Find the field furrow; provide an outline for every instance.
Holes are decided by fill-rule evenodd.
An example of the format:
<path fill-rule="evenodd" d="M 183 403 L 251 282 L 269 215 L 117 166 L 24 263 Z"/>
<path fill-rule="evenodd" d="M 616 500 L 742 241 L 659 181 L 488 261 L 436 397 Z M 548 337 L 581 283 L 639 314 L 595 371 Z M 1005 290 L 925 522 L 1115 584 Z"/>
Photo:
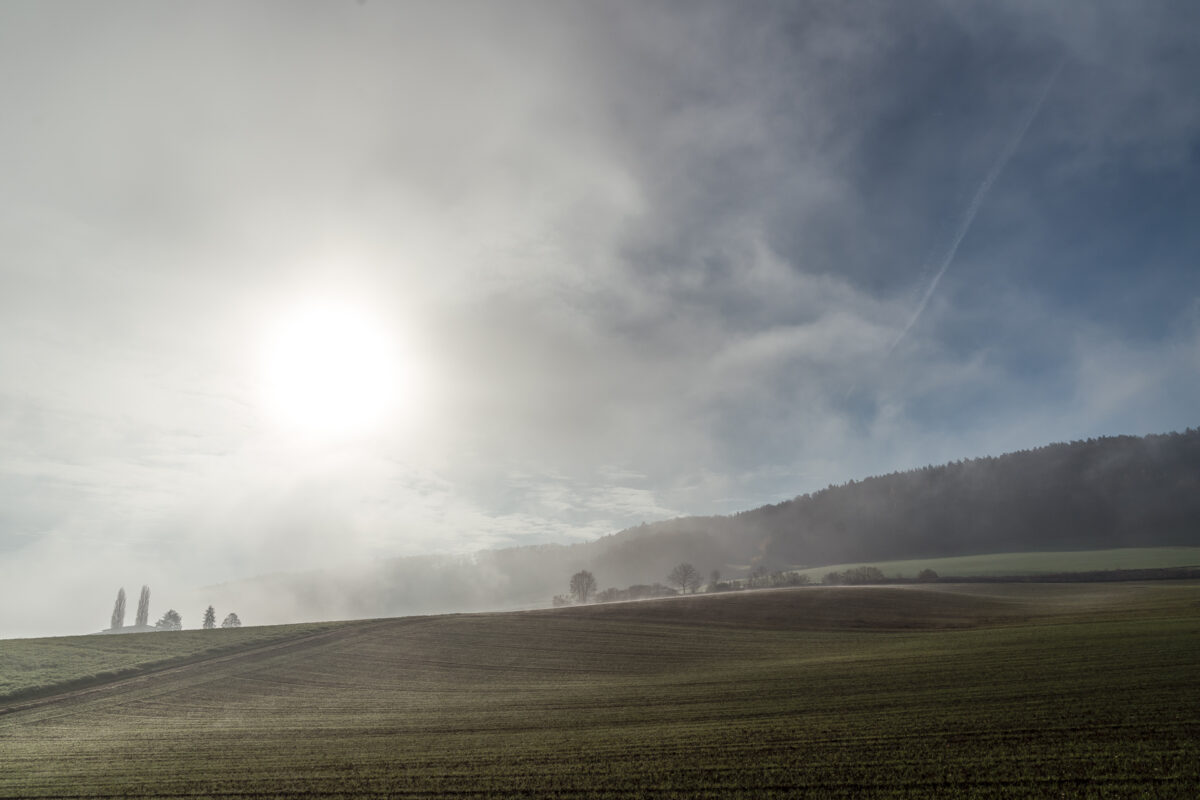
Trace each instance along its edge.
<path fill-rule="evenodd" d="M 292 640 L 234 652 L 50 700 L 0 716 L 0 797 L 795 797 L 1189 797 L 1200 785 L 1200 584 L 1119 592 L 1135 611 L 1093 592 L 1087 604 L 1074 586 L 1048 601 L 1045 585 L 978 604 L 974 589 L 913 594 L 909 621 L 893 598 L 867 630 L 806 617 L 830 599 L 805 597 L 806 590 L 755 593 L 736 600 L 713 596 L 715 624 L 705 624 L 697 601 L 596 609 L 347 623 L 329 632 L 298 631 Z M 960 622 L 921 631 L 921 615 L 940 602 L 933 618 Z M 865 591 L 858 615 L 878 599 Z"/>

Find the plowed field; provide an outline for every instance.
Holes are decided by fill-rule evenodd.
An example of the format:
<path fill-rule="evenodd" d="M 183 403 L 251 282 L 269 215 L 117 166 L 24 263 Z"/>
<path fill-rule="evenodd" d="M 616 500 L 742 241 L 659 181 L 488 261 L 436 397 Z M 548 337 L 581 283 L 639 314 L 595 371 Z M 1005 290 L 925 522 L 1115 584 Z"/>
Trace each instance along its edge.
<path fill-rule="evenodd" d="M 1200 584 L 1163 582 L 1139 585 L 804 588 L 537 612 L 408 618 L 349 623 L 244 647 L 103 685 L 53 692 L 31 701 L 0 702 L 0 797 L 1018 797 L 1194 797 L 1200 793 Z"/>

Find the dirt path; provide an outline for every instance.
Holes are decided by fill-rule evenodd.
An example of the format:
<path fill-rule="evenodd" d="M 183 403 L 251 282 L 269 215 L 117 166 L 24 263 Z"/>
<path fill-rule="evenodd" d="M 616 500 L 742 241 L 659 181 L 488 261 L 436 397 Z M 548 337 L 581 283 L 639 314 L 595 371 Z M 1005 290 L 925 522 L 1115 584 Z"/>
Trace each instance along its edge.
<path fill-rule="evenodd" d="M 249 644 L 233 652 L 203 653 L 180 660 L 134 668 L 135 674 L 97 679 L 94 683 L 61 690 L 48 686 L 45 692 L 31 697 L 15 699 L 0 707 L 0 718 L 7 715 L 132 687 L 163 676 L 182 673 L 200 666 L 226 663 L 243 659 L 254 659 L 281 654 L 311 646 L 355 637 L 381 628 L 414 623 L 428 619 L 423 617 L 380 620 L 371 624 L 354 622 L 325 631 L 257 644 Z"/>

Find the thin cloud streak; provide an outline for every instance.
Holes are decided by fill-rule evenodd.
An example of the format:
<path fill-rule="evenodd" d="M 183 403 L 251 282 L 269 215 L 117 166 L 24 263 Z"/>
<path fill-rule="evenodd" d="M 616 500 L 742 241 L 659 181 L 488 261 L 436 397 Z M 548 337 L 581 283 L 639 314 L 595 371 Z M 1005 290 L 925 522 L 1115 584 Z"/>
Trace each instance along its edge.
<path fill-rule="evenodd" d="M 884 358 L 889 358 L 921 316 L 943 277 L 953 262 L 959 248 L 993 185 L 1021 144 L 1056 82 L 1066 60 L 1065 54 L 1058 61 L 1034 103 L 1027 109 L 1015 134 L 1009 141 L 977 189 L 961 220 L 949 247 L 937 271 L 908 322 L 891 344 Z"/>

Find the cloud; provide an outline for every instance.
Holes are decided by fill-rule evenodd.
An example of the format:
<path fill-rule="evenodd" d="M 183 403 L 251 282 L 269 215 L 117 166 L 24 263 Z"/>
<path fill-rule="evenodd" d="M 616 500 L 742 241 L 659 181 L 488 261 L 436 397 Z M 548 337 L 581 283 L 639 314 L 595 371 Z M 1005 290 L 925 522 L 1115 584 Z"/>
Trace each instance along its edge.
<path fill-rule="evenodd" d="M 590 537 L 667 515 L 735 511 L 867 474 L 1089 435 L 1185 427 L 1196 398 L 1194 181 L 1200 104 L 1190 86 L 1200 66 L 1187 38 L 1197 12 L 1171 4 L 1056 7 L 1018 1 L 981 8 L 935 3 L 787 4 L 406 4 L 9 7 L 0 12 L 0 78 L 10 122 L 0 134 L 0 497 L 0 549 L 9 575 L 38 574 L 53 586 L 85 585 L 107 605 L 115 580 L 188 586 L 333 561 Z M 423 376 L 419 412 L 355 441 L 319 446 L 286 441 L 258 404 L 257 346 L 270 321 L 312 293 L 346 296 L 386 321 Z M 65 606 L 24 621 L 0 618 L 0 633 L 85 627 Z M 1061 59 L 1059 83 L 1022 140 L 1013 129 Z M 14 576 L 7 607 L 37 583 Z M 983 204 L 978 182 L 1004 167 Z M 887 359 L 917 307 L 921 321 Z"/>

